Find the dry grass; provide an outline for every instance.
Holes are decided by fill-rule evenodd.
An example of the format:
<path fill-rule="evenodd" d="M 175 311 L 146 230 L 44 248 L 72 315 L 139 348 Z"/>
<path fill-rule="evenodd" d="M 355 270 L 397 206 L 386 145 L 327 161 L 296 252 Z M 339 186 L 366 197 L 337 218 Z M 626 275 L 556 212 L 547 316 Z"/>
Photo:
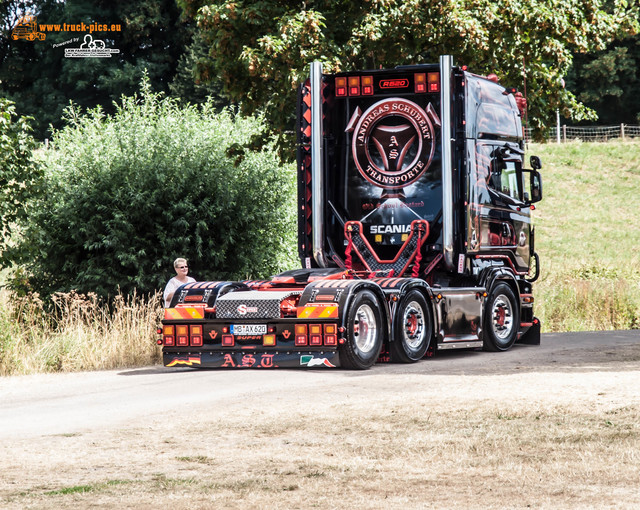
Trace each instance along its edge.
<path fill-rule="evenodd" d="M 53 296 L 53 311 L 46 311 L 42 301 L 36 296 L 18 298 L 7 291 L 0 291 L 0 375 L 7 375 L 59 371 L 95 370 L 148 365 L 159 362 L 159 349 L 155 343 L 157 326 L 160 319 L 159 296 L 153 296 L 147 299 L 136 296 L 116 296 L 110 311 L 94 295 L 84 296 L 73 292 L 65 294 L 59 293 Z"/>
<path fill-rule="evenodd" d="M 534 373 L 499 376 L 399 376 L 378 373 L 378 383 L 366 379 L 375 389 L 357 383 L 352 391 L 302 388 L 285 400 L 265 394 L 185 416 L 171 412 L 158 423 L 102 433 L 46 438 L 50 451 L 74 445 L 70 457 L 51 466 L 46 450 L 21 453 L 19 463 L 33 467 L 42 462 L 32 473 L 16 475 L 10 468 L 6 484 L 15 477 L 23 491 L 0 491 L 0 504 L 8 508 L 146 508 L 305 509 L 540 508 L 638 508 L 640 504 L 640 400 L 632 388 L 639 383 L 637 360 L 634 370 L 620 372 Z M 38 477 L 46 465 L 50 468 L 44 479 Z"/>

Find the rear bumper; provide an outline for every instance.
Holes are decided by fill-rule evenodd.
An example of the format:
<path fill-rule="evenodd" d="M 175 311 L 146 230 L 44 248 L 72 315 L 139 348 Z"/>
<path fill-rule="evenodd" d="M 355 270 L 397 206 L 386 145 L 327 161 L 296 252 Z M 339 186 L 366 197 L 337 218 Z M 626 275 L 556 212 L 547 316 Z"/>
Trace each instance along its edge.
<path fill-rule="evenodd" d="M 337 350 L 300 350 L 280 351 L 253 349 L 212 350 L 205 348 L 196 348 L 192 347 L 184 348 L 163 348 L 163 364 L 168 367 L 220 368 L 335 368 L 340 366 L 339 357 Z"/>

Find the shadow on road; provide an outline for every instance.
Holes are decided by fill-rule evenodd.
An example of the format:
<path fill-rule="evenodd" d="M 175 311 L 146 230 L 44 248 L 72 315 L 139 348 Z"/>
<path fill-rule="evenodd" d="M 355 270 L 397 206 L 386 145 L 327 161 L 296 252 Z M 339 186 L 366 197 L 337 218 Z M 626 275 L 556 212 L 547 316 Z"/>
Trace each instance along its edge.
<path fill-rule="evenodd" d="M 640 330 L 627 331 L 565 333 L 543 334 L 540 346 L 523 345 L 517 344 L 509 351 L 496 353 L 479 350 L 449 350 L 437 352 L 434 357 L 412 364 L 379 364 L 366 371 L 339 371 L 347 377 L 361 377 L 379 373 L 435 375 L 490 375 L 529 372 L 621 371 L 638 370 L 640 363 Z M 224 373 L 229 369 L 196 369 L 187 367 L 169 368 L 158 365 L 127 370 L 117 373 L 123 376 L 171 374 L 181 374 L 192 372 L 213 372 Z M 290 371 L 323 373 L 328 370 L 324 368 L 304 368 L 298 369 L 273 369 L 274 372 Z"/>

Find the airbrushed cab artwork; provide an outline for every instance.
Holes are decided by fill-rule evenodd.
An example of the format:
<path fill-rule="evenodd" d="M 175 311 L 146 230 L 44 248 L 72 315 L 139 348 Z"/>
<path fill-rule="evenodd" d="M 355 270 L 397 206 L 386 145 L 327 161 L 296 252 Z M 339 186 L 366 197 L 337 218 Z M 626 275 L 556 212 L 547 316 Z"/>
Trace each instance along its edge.
<path fill-rule="evenodd" d="M 533 156 L 530 169 L 525 168 L 522 116 L 525 101 L 520 94 L 453 64 L 452 56 L 441 56 L 439 63 L 357 72 L 324 74 L 320 63 L 312 63 L 310 77 L 299 89 L 297 132 L 299 253 L 302 267 L 262 281 L 188 283 L 177 291 L 164 317 L 160 341 L 165 366 L 252 368 L 299 367 L 340 367 L 365 370 L 378 361 L 415 362 L 442 349 L 473 348 L 504 352 L 516 342 L 540 344 L 540 324 L 533 311 L 532 283 L 538 276 L 540 264 L 535 250 L 531 211 L 543 195 L 539 159 Z"/>

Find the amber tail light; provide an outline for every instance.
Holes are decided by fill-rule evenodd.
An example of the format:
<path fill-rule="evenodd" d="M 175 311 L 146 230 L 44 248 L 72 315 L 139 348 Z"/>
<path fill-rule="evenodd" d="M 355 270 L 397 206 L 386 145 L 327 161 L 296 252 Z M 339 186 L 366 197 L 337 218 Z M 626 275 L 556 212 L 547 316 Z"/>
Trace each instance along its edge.
<path fill-rule="evenodd" d="M 202 325 L 192 325 L 190 328 L 190 338 L 191 346 L 203 346 Z"/>
<path fill-rule="evenodd" d="M 174 326 L 170 325 L 165 325 L 167 326 L 164 326 L 162 331 L 163 337 L 163 344 L 166 346 L 174 346 L 175 344 L 175 333 Z"/>

